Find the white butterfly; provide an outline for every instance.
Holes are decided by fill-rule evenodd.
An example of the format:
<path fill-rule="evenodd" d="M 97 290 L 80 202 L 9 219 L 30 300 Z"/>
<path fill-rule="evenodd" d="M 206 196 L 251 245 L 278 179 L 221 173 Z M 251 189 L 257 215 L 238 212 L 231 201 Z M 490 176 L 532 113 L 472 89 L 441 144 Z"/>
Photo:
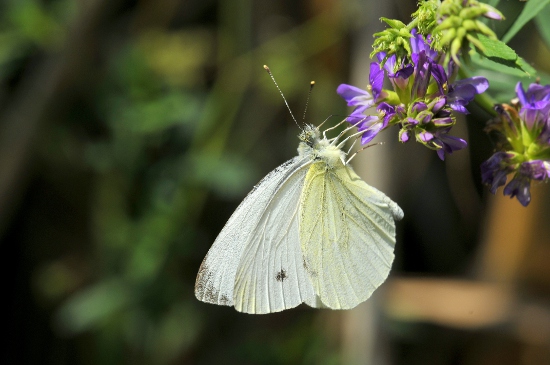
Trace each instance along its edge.
<path fill-rule="evenodd" d="M 195 286 L 195 295 L 201 301 L 234 307 L 238 311 L 257 314 L 276 312 L 295 307 L 305 302 L 309 306 L 336 309 L 350 309 L 365 301 L 387 278 L 394 258 L 395 232 L 395 221 L 403 218 L 403 212 L 399 206 L 384 194 L 361 180 L 345 160 L 347 154 L 339 148 L 344 144 L 338 140 L 343 134 L 329 140 L 314 126 L 306 125 L 300 136 L 299 155 L 270 172 L 248 195 L 235 211 L 215 241 L 200 267 Z"/>

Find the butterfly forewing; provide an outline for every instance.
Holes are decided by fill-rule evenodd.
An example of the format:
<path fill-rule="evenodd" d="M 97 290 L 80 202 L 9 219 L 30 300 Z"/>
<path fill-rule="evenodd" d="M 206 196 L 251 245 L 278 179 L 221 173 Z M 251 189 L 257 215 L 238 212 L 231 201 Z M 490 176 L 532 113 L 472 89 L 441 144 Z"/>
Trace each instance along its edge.
<path fill-rule="evenodd" d="M 280 166 L 267 175 L 247 196 L 235 211 L 218 236 L 202 263 L 197 276 L 195 287 L 195 294 L 198 299 L 209 303 L 232 306 L 233 304 L 234 290 L 236 273 L 244 250 L 256 229 L 274 195 L 289 177 L 303 166 L 305 162 L 302 158 L 296 157 Z"/>
<path fill-rule="evenodd" d="M 236 275 L 234 297 L 234 305 L 236 309 L 243 312 L 259 314 L 275 312 L 294 307 L 315 296 L 314 290 L 303 265 L 303 257 L 299 241 L 299 204 L 305 176 L 309 168 L 309 163 L 294 171 L 285 181 L 277 191 L 267 206 L 259 221 L 250 235 L 243 253 Z"/>
<path fill-rule="evenodd" d="M 304 264 L 316 292 L 323 304 L 333 309 L 349 309 L 368 299 L 376 288 L 381 285 L 388 276 L 394 257 L 393 251 L 395 243 L 395 220 L 401 219 L 403 214 L 400 208 L 384 194 L 368 185 L 357 176 L 350 167 L 342 165 L 329 168 L 322 161 L 312 164 L 306 176 L 300 206 L 300 238 L 304 259 Z"/>

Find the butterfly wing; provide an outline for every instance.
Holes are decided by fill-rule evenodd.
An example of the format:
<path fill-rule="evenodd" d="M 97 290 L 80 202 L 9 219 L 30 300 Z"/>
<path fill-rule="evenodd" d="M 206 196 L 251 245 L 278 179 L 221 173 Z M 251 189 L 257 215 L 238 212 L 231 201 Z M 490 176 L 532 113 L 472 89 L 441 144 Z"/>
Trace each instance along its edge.
<path fill-rule="evenodd" d="M 277 227 L 281 229 L 288 225 L 289 234 L 296 236 L 295 246 L 300 250 L 297 227 L 295 232 L 289 228 L 294 228 L 292 212 L 283 211 L 280 202 L 297 207 L 299 203 L 299 194 L 293 202 L 285 198 L 287 193 L 294 188 L 301 190 L 304 176 L 301 177 L 302 183 L 296 184 L 298 175 L 307 162 L 301 158 L 297 157 L 280 166 L 265 177 L 247 196 L 233 214 L 218 236 L 202 263 L 197 276 L 195 287 L 195 294 L 198 299 L 210 303 L 230 306 L 234 304 L 236 278 L 237 270 L 241 266 L 240 286 L 246 276 L 243 272 L 245 266 L 250 267 L 254 275 L 269 274 L 259 270 L 260 266 L 252 260 L 253 266 L 248 263 L 251 259 L 243 256 L 244 250 L 248 256 L 255 246 L 260 244 L 262 249 L 266 249 L 266 244 L 278 241 L 269 235 L 278 234 L 278 231 L 265 226 L 267 221 L 273 221 L 273 214 L 277 214 L 283 219 Z M 285 240 L 276 251 L 271 264 L 284 267 L 282 262 L 296 259 L 292 250 L 286 246 L 290 245 L 290 240 Z M 240 290 L 238 298 L 240 308 L 254 308 L 251 304 L 242 304 L 245 299 L 249 303 L 253 302 L 254 298 L 245 298 Z M 290 284 L 290 280 L 283 280 L 284 285 Z M 240 266 L 242 257 L 246 263 Z M 249 289 L 255 283 L 249 282 Z M 289 271 L 293 266 L 287 265 Z M 256 276 L 255 280 L 262 279 Z M 290 179 L 292 183 L 286 183 Z"/>
<path fill-rule="evenodd" d="M 362 181 L 350 167 L 343 165 L 329 169 L 325 163 L 318 162 L 311 165 L 305 179 L 300 206 L 301 213 L 300 239 L 306 267 L 316 293 L 324 305 L 334 309 L 347 309 L 352 308 L 369 298 L 376 288 L 384 282 L 388 275 L 394 258 L 395 232 L 395 222 L 404 216 L 398 205 L 381 192 Z M 318 301 L 311 301 L 310 305 L 319 307 Z"/>
<path fill-rule="evenodd" d="M 312 285 L 305 270 L 303 258 L 299 241 L 299 204 L 305 177 L 309 168 L 309 162 L 290 175 L 274 195 L 257 225 L 251 234 L 244 250 L 235 280 L 234 305 L 237 310 L 242 312 L 260 314 L 276 312 L 295 307 L 315 295 Z"/>

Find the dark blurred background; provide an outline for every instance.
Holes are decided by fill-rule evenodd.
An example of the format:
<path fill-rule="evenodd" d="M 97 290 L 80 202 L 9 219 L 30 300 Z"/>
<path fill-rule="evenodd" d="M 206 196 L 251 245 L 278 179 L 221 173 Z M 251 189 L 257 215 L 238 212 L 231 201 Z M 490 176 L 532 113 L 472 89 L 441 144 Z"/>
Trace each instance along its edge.
<path fill-rule="evenodd" d="M 470 147 L 441 162 L 434 153 L 415 144 L 397 144 L 397 130 L 379 137 L 387 143 L 362 152 L 354 162 L 360 176 L 392 197 L 405 210 L 405 219 L 398 224 L 396 261 L 389 279 L 370 300 L 351 311 L 314 310 L 304 306 L 277 314 L 254 316 L 197 301 L 192 293 L 196 272 L 205 254 L 236 206 L 261 177 L 296 153 L 298 130 L 263 65 L 268 63 L 296 116 L 301 117 L 311 79 L 317 81 L 305 120 L 316 125 L 332 114 L 334 124 L 349 111 L 334 91 L 340 83 L 366 84 L 373 32 L 384 29 L 379 16 L 408 20 L 416 1 L 334 0 L 269 1 L 265 0 L 1 0 L 0 7 L 0 223 L 6 323 L 0 356 L 1 364 L 492 364 L 550 364 L 550 249 L 548 221 L 548 185 L 533 185 L 533 201 L 528 208 L 501 196 L 489 196 L 480 182 L 479 164 L 490 156 L 493 146 L 482 130 L 489 114 L 473 105 L 471 115 L 456 126 L 456 134 L 468 139 Z M 549 72 L 549 51 L 539 23 L 530 23 L 510 42 L 533 66 Z M 516 76 L 487 74 L 491 82 L 501 86 L 498 102 L 513 98 Z M 524 6 L 518 1 L 506 1 L 500 8 L 511 22 Z"/>

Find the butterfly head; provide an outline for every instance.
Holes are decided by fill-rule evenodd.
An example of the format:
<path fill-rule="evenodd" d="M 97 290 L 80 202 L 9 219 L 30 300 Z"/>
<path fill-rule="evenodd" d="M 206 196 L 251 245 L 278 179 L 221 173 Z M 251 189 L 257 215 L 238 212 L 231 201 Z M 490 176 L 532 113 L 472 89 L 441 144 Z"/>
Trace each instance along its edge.
<path fill-rule="evenodd" d="M 318 128 L 312 125 L 306 125 L 302 132 L 300 133 L 299 138 L 302 141 L 299 146 L 298 150 L 300 156 L 310 158 L 313 160 L 322 160 L 330 167 L 334 167 L 344 162 L 344 153 L 337 147 L 331 144 L 326 138 L 321 136 L 321 133 Z"/>
<path fill-rule="evenodd" d="M 315 148 L 321 139 L 321 134 L 318 128 L 312 125 L 306 124 L 304 128 L 300 134 L 298 136 L 301 141 L 311 148 Z"/>

